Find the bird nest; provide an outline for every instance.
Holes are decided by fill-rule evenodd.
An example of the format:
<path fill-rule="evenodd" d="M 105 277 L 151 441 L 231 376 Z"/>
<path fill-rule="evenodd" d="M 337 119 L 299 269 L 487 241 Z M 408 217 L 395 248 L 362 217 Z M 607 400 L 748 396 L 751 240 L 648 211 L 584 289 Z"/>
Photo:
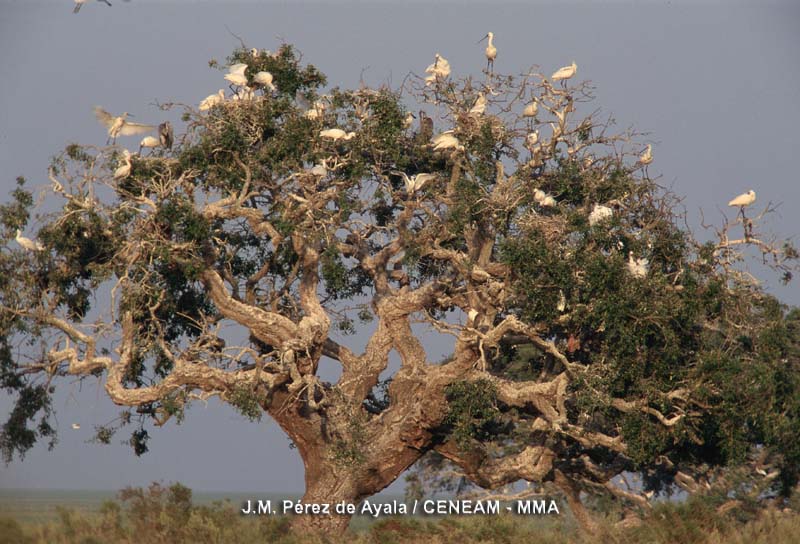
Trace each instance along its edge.
<path fill-rule="evenodd" d="M 535 232 L 541 235 L 548 244 L 558 244 L 563 240 L 567 229 L 567 220 L 564 216 L 559 214 L 549 215 L 543 215 L 538 213 L 533 210 L 529 210 L 525 215 L 521 217 L 518 223 L 522 233 L 531 233 Z"/>

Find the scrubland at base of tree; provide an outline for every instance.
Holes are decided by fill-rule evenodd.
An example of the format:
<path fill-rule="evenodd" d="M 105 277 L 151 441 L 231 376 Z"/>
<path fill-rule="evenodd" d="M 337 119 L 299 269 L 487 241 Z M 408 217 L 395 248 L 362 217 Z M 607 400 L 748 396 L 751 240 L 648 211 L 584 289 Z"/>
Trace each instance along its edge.
<path fill-rule="evenodd" d="M 190 488 L 175 483 L 168 487 L 155 483 L 147 489 L 128 488 L 120 492 L 118 501 L 106 501 L 97 513 L 87 515 L 68 508 L 59 508 L 59 520 L 43 523 L 20 523 L 9 517 L 0 517 L 0 544 L 14 544 L 177 543 L 234 543 L 267 542 L 279 544 L 386 544 L 395 543 L 458 544 L 535 542 L 545 544 L 568 543 L 593 544 L 597 543 L 706 544 L 800 543 L 800 517 L 796 510 L 756 509 L 750 510 L 745 506 L 720 509 L 714 497 L 694 497 L 682 503 L 661 503 L 638 525 L 621 525 L 616 514 L 597 516 L 599 532 L 591 537 L 582 533 L 567 509 L 561 516 L 527 518 L 513 515 L 432 518 L 416 517 L 385 517 L 373 523 L 361 524 L 356 519 L 347 532 L 338 537 L 316 538 L 290 531 L 290 518 L 281 516 L 242 516 L 237 507 L 229 502 L 217 502 L 212 505 L 194 505 Z"/>

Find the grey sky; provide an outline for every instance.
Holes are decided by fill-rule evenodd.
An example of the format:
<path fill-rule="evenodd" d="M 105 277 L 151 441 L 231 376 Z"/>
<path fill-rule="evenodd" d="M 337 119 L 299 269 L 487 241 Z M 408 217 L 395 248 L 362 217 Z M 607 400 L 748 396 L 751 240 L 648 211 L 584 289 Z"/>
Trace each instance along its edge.
<path fill-rule="evenodd" d="M 342 3 L 330 1 L 311 4 L 114 1 L 111 8 L 92 1 L 74 16 L 70 0 L 0 2 L 0 187 L 4 201 L 16 175 L 25 175 L 33 187 L 45 186 L 47 160 L 70 142 L 104 144 L 105 132 L 92 116 L 92 106 L 101 105 L 111 112 L 131 111 L 140 122 L 158 122 L 165 116 L 153 105 L 156 100 L 193 103 L 224 86 L 221 73 L 206 66 L 210 58 L 222 60 L 238 44 L 225 27 L 242 37 L 249 46 L 275 50 L 282 40 L 295 44 L 308 60 L 328 75 L 330 86 L 357 86 L 361 77 L 369 84 L 399 84 L 410 71 L 420 74 L 438 51 L 450 61 L 455 76 L 477 74 L 484 65 L 483 44 L 475 43 L 491 29 L 499 51 L 495 71 L 517 74 L 535 64 L 547 73 L 575 59 L 579 78 L 591 80 L 596 87 L 596 105 L 616 118 L 618 127 L 648 132 L 655 159 L 649 170 L 685 199 L 691 226 L 698 226 L 701 207 L 709 220 L 719 221 L 719 211 L 730 198 L 753 187 L 760 202 L 784 202 L 769 224 L 777 234 L 800 235 L 800 188 L 796 165 L 800 125 L 800 3 L 745 4 L 672 2 L 616 3 L 522 3 L 502 5 L 483 3 Z M 278 427 L 269 421 L 253 424 L 215 401 L 192 407 L 185 423 L 154 430 L 150 453 L 138 459 L 116 438 L 112 446 L 84 445 L 93 425 L 107 422 L 118 413 L 96 382 L 60 382 L 56 402 L 61 441 L 52 453 L 38 445 L 23 462 L 0 468 L 0 487 L 110 489 L 158 480 L 179 481 L 195 489 L 274 492 L 303 490 L 302 463 Z M 774 291 L 789 303 L 800 304 L 797 283 Z M 11 402 L 0 392 L 0 418 L 5 419 Z M 429 345 L 429 353 L 436 359 L 443 346 Z M 69 428 L 73 420 L 83 424 L 79 432 Z M 136 138 L 120 142 L 135 148 Z"/>

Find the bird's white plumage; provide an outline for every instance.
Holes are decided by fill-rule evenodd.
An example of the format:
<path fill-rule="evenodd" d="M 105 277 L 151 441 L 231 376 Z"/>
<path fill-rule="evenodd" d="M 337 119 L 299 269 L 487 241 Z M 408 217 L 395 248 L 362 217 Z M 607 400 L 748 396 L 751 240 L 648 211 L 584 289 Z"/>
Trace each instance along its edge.
<path fill-rule="evenodd" d="M 573 77 L 577 70 L 577 64 L 573 61 L 570 65 L 562 67 L 552 74 L 551 79 L 554 81 L 565 80 Z"/>
<path fill-rule="evenodd" d="M 485 50 L 485 54 L 487 59 L 487 67 L 493 67 L 493 63 L 497 55 L 497 49 L 493 43 L 494 34 L 492 32 L 488 32 L 485 38 L 488 38 L 488 42 L 487 46 Z"/>
<path fill-rule="evenodd" d="M 161 143 L 159 139 L 153 136 L 146 136 L 141 140 L 140 144 L 140 148 L 153 148 L 158 147 Z"/>
<path fill-rule="evenodd" d="M 480 93 L 473 106 L 469 112 L 472 115 L 480 115 L 484 113 L 486 109 L 487 105 L 487 100 L 484 94 Z"/>
<path fill-rule="evenodd" d="M 114 171 L 113 178 L 116 180 L 121 180 L 126 178 L 130 175 L 132 167 L 131 158 L 131 153 L 125 148 L 122 153 L 122 164 Z"/>
<path fill-rule="evenodd" d="M 199 111 L 206 111 L 211 109 L 214 105 L 222 104 L 225 100 L 225 95 L 223 89 L 218 89 L 220 90 L 216 93 L 208 96 L 200 102 L 199 107 Z"/>
<path fill-rule="evenodd" d="M 264 71 L 260 71 L 255 74 L 253 80 L 258 84 L 269 89 L 270 91 L 274 91 L 277 89 L 273 83 L 273 76 L 270 72 Z"/>
<path fill-rule="evenodd" d="M 756 194 L 754 190 L 750 190 L 747 192 L 739 195 L 730 201 L 727 205 L 734 207 L 746 207 L 753 204 L 756 199 Z"/>
<path fill-rule="evenodd" d="M 434 150 L 459 149 L 463 149 L 463 147 L 458 139 L 451 131 L 448 131 L 433 137 L 431 141 Z"/>
<path fill-rule="evenodd" d="M 425 173 L 419 173 L 410 177 L 404 172 L 400 171 L 399 173 L 404 181 L 406 191 L 409 195 L 413 195 L 417 191 L 422 188 L 424 184 L 430 180 L 435 178 L 435 174 Z"/>
<path fill-rule="evenodd" d="M 426 85 L 436 82 L 439 79 L 443 79 L 449 76 L 451 72 L 451 68 L 448 61 L 438 53 L 436 53 L 434 63 L 428 66 L 425 71 L 430 75 L 425 78 Z"/>
<path fill-rule="evenodd" d="M 613 216 L 613 210 L 609 207 L 598 204 L 595 204 L 593 209 L 589 216 L 589 223 L 591 227 L 603 221 L 604 220 Z"/>
<path fill-rule="evenodd" d="M 24 249 L 31 251 L 44 251 L 44 246 L 40 242 L 32 240 L 23 236 L 20 229 L 17 229 L 15 239 L 18 244 Z"/>
<path fill-rule="evenodd" d="M 356 136 L 356 132 L 345 132 L 343 129 L 334 128 L 330 129 L 321 130 L 319 134 L 321 137 L 337 141 L 341 139 L 346 141 L 351 139 Z"/>
<path fill-rule="evenodd" d="M 535 117 L 538 111 L 538 101 L 534 100 L 524 107 L 523 114 L 524 117 Z"/>
<path fill-rule="evenodd" d="M 649 143 L 646 148 L 639 158 L 639 162 L 643 165 L 649 165 L 653 160 L 652 151 L 652 147 Z"/>
<path fill-rule="evenodd" d="M 234 85 L 241 86 L 246 86 L 248 82 L 245 72 L 249 65 L 243 63 L 233 64 L 235 65 L 230 66 L 227 74 L 225 74 L 224 79 L 228 81 Z"/>
<path fill-rule="evenodd" d="M 538 130 L 535 130 L 527 135 L 526 138 L 525 142 L 527 147 L 531 148 L 537 144 L 539 140 L 539 134 Z"/>
<path fill-rule="evenodd" d="M 114 140 L 121 135 L 123 136 L 141 134 L 157 129 L 154 125 L 150 125 L 131 122 L 127 120 L 128 113 L 126 112 L 119 116 L 114 116 L 99 106 L 94 106 L 94 112 L 96 117 L 100 123 L 107 127 L 108 131 L 108 135 L 110 139 Z"/>
<path fill-rule="evenodd" d="M 642 278 L 646 276 L 648 272 L 649 268 L 649 260 L 645 258 L 635 258 L 631 252 L 629 252 L 627 266 L 628 271 L 636 278 Z"/>

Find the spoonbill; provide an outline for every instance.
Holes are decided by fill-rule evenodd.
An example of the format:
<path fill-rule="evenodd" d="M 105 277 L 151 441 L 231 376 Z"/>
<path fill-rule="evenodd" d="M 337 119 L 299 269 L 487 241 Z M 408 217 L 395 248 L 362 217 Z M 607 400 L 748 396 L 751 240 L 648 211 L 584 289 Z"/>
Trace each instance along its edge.
<path fill-rule="evenodd" d="M 255 74 L 253 80 L 257 83 L 263 87 L 267 88 L 271 91 L 275 91 L 277 89 L 273 83 L 273 76 L 270 72 L 266 71 L 260 71 Z"/>
<path fill-rule="evenodd" d="M 94 111 L 95 115 L 99 122 L 108 128 L 108 138 L 107 143 L 110 141 L 115 143 L 117 137 L 121 135 L 125 136 L 145 133 L 154 130 L 156 126 L 131 122 L 127 121 L 128 113 L 124 111 L 122 115 L 115 117 L 99 106 L 95 106 Z"/>
<path fill-rule="evenodd" d="M 412 125 L 415 117 L 412 112 L 407 112 L 407 113 L 403 121 L 403 128 L 406 129 L 410 128 Z"/>
<path fill-rule="evenodd" d="M 113 179 L 117 180 L 121 180 L 126 178 L 130 175 L 132 167 L 131 160 L 131 153 L 125 148 L 122 153 L 123 157 L 122 160 L 122 164 L 115 170 L 113 175 Z"/>
<path fill-rule="evenodd" d="M 537 188 L 533 190 L 533 197 L 536 202 L 540 204 L 542 203 L 542 202 L 545 198 L 547 196 L 545 192 L 540 189 Z"/>
<path fill-rule="evenodd" d="M 526 105 L 523 111 L 523 116 L 526 117 L 531 118 L 536 116 L 538 111 L 538 103 L 535 99 L 527 105 Z"/>
<path fill-rule="evenodd" d="M 400 171 L 395 173 L 397 173 L 401 175 L 404 181 L 406 191 L 409 195 L 413 195 L 417 191 L 422 188 L 425 183 L 430 180 L 435 178 L 435 174 L 425 173 L 419 173 L 410 177 L 404 172 Z"/>
<path fill-rule="evenodd" d="M 610 208 L 599 204 L 595 204 L 593 209 L 588 218 L 590 226 L 593 226 L 603 221 L 604 220 L 613 216 L 613 210 Z"/>
<path fill-rule="evenodd" d="M 648 272 L 649 264 L 649 260 L 645 258 L 634 258 L 632 252 L 629 252 L 627 266 L 628 271 L 636 278 L 642 278 L 646 276 Z"/>
<path fill-rule="evenodd" d="M 728 203 L 729 206 L 736 207 L 744 208 L 753 204 L 756 199 L 756 195 L 755 191 L 751 189 L 747 192 L 737 196 Z"/>
<path fill-rule="evenodd" d="M 475 102 L 473 106 L 469 111 L 469 114 L 474 115 L 481 115 L 485 112 L 487 105 L 487 101 L 484 93 L 479 93 L 478 97 Z"/>
<path fill-rule="evenodd" d="M 18 244 L 24 249 L 30 251 L 43 251 L 44 247 L 41 243 L 22 236 L 20 229 L 17 229 L 15 239 Z"/>
<path fill-rule="evenodd" d="M 649 165 L 653 160 L 652 151 L 652 147 L 649 143 L 644 152 L 640 155 L 639 159 L 639 163 L 643 165 Z"/>
<path fill-rule="evenodd" d="M 171 149 L 172 147 L 174 138 L 172 125 L 169 121 L 165 121 L 159 125 L 158 130 L 159 139 L 161 146 L 167 149 Z"/>
<path fill-rule="evenodd" d="M 452 134 L 452 131 L 447 131 L 432 138 L 431 142 L 433 146 L 433 151 L 449 149 L 463 150 L 464 146 L 460 144 L 460 142 L 457 137 Z"/>
<path fill-rule="evenodd" d="M 572 78 L 575 74 L 577 70 L 577 66 L 574 61 L 568 66 L 562 67 L 552 74 L 551 79 L 554 81 L 564 80 Z"/>
<path fill-rule="evenodd" d="M 451 72 L 450 63 L 438 53 L 436 53 L 434 63 L 428 66 L 425 71 L 430 75 L 425 78 L 426 85 L 429 85 L 439 79 L 443 79 L 449 76 Z"/>
<path fill-rule="evenodd" d="M 153 149 L 162 144 L 159 139 L 153 136 L 146 136 L 141 140 L 139 148 L 139 153 L 141 154 L 142 149 L 145 148 Z"/>
<path fill-rule="evenodd" d="M 231 84 L 239 86 L 246 86 L 248 82 L 245 72 L 249 65 L 242 63 L 231 65 L 227 74 L 225 74 L 224 79 L 230 82 Z"/>
<path fill-rule="evenodd" d="M 341 129 L 336 128 L 332 129 L 321 130 L 319 134 L 320 137 L 330 139 L 335 142 L 341 139 L 346 141 L 351 139 L 356 136 L 355 132 L 346 132 Z"/>
<path fill-rule="evenodd" d="M 89 0 L 75 0 L 75 5 L 73 11 L 73 13 L 77 14 L 80 10 L 84 3 L 85 3 Z M 107 0 L 97 0 L 100 2 L 105 3 L 108 7 L 112 6 L 112 4 Z"/>
<path fill-rule="evenodd" d="M 488 43 L 486 48 L 485 53 L 487 60 L 487 70 L 493 71 L 493 64 L 495 59 L 497 55 L 497 48 L 493 44 L 494 33 L 488 32 L 486 36 L 479 41 L 482 41 L 488 38 Z"/>
<path fill-rule="evenodd" d="M 468 312 L 468 317 L 470 320 L 474 322 L 480 313 L 472 307 Z"/>
<path fill-rule="evenodd" d="M 556 205 L 557 203 L 555 199 L 551 196 L 550 195 L 546 195 L 542 200 L 540 203 L 543 207 L 552 207 Z"/>
<path fill-rule="evenodd" d="M 205 111 L 209 110 L 214 106 L 223 103 L 225 99 L 224 89 L 218 89 L 220 90 L 216 93 L 208 96 L 200 102 L 199 107 L 199 111 Z"/>

